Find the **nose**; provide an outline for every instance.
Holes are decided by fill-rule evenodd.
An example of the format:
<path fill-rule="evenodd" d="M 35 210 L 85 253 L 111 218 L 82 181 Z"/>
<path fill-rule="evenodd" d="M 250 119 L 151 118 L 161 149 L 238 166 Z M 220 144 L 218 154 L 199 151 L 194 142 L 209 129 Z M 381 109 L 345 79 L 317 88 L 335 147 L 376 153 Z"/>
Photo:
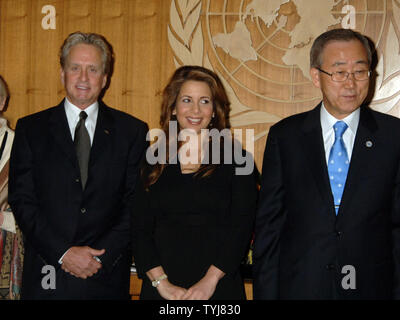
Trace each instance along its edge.
<path fill-rule="evenodd" d="M 80 80 L 82 81 L 86 81 L 88 77 L 88 74 L 86 68 L 82 68 L 80 74 Z"/>
<path fill-rule="evenodd" d="M 199 102 L 196 102 L 196 100 L 193 104 L 193 111 L 195 114 L 200 113 L 200 107 Z"/>
<path fill-rule="evenodd" d="M 346 87 L 354 87 L 355 85 L 356 79 L 355 81 L 354 73 L 349 73 L 348 77 L 345 81 Z"/>

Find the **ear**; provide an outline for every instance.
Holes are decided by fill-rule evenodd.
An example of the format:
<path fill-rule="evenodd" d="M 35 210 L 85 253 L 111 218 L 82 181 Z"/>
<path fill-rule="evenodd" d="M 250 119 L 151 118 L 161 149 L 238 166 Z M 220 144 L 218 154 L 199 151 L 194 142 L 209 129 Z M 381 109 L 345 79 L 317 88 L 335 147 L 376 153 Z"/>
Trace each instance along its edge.
<path fill-rule="evenodd" d="M 5 98 L 1 97 L 0 100 L 1 100 L 0 103 L 0 111 L 1 113 L 4 109 L 7 98 Z"/>
<path fill-rule="evenodd" d="M 103 79 L 102 88 L 102 89 L 106 86 L 107 80 L 107 75 L 104 75 Z"/>
<path fill-rule="evenodd" d="M 310 73 L 311 79 L 315 87 L 320 88 L 320 74 L 319 70 L 315 68 L 311 68 L 310 71 Z"/>
<path fill-rule="evenodd" d="M 64 82 L 65 76 L 65 72 L 63 68 L 61 68 L 60 71 L 61 82 L 64 87 L 65 85 L 65 80 Z"/>

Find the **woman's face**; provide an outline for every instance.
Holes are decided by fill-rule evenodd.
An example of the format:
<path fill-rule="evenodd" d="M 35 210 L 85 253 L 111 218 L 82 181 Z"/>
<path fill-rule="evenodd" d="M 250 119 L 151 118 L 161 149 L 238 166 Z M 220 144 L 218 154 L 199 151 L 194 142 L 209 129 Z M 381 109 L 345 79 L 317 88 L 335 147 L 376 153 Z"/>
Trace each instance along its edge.
<path fill-rule="evenodd" d="M 175 109 L 173 110 L 173 114 L 176 115 L 180 129 L 192 129 L 199 133 L 203 129 L 207 128 L 213 116 L 213 104 L 211 91 L 208 84 L 202 81 L 187 80 L 182 86 L 177 98 Z"/>

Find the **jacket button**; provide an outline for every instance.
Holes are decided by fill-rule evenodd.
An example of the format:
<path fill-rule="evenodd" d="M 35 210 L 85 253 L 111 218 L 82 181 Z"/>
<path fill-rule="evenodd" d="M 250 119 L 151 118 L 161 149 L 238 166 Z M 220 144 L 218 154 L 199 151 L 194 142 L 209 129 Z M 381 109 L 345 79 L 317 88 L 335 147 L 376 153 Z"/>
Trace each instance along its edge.
<path fill-rule="evenodd" d="M 326 269 L 329 270 L 333 270 L 334 268 L 334 264 L 328 264 L 327 266 L 326 264 Z"/>
<path fill-rule="evenodd" d="M 340 231 L 336 231 L 336 233 L 337 237 L 341 237 L 342 236 L 342 232 Z"/>
<path fill-rule="evenodd" d="M 86 213 L 86 209 L 85 208 L 81 208 L 81 213 Z"/>

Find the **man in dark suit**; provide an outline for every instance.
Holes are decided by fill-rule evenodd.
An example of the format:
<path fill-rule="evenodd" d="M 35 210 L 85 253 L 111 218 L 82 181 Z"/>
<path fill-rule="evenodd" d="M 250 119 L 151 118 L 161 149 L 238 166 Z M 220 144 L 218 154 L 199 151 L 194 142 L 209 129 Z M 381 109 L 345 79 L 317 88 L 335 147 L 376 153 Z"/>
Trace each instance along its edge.
<path fill-rule="evenodd" d="M 66 98 L 57 106 L 21 119 L 17 123 L 10 165 L 9 200 L 17 221 L 25 237 L 25 253 L 22 290 L 22 298 L 30 299 L 129 299 L 129 287 L 131 256 L 130 249 L 130 213 L 139 163 L 145 151 L 147 126 L 141 121 L 129 115 L 111 108 L 99 100 L 99 96 L 106 84 L 111 71 L 112 48 L 101 35 L 75 32 L 65 40 L 60 52 L 61 79 L 66 91 Z M 55 279 L 50 278 L 53 269 Z"/>
<path fill-rule="evenodd" d="M 254 299 L 385 299 L 399 297 L 400 237 L 400 119 L 371 110 L 367 105 L 363 105 L 368 93 L 371 61 L 371 50 L 365 37 L 351 30 L 335 29 L 320 35 L 313 44 L 310 55 L 312 82 L 322 91 L 322 101 L 314 110 L 289 117 L 272 126 L 269 132 L 263 161 L 261 193 L 255 232 L 254 265 Z"/>

